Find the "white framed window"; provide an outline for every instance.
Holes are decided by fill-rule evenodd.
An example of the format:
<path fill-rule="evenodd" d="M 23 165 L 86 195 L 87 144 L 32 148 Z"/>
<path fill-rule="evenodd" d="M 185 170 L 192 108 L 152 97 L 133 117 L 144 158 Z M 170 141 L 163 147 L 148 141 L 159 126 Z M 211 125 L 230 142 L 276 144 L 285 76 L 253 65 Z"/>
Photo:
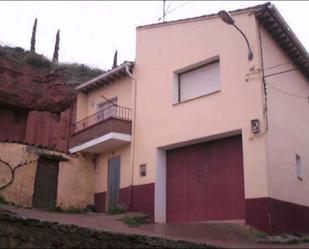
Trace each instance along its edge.
<path fill-rule="evenodd" d="M 218 59 L 203 65 L 185 71 L 178 74 L 178 102 L 181 102 L 198 97 L 210 94 L 216 92 L 220 90 L 220 66 Z"/>
<path fill-rule="evenodd" d="M 303 169 L 302 160 L 300 156 L 296 154 L 296 169 L 297 177 L 299 180 L 303 180 Z"/>

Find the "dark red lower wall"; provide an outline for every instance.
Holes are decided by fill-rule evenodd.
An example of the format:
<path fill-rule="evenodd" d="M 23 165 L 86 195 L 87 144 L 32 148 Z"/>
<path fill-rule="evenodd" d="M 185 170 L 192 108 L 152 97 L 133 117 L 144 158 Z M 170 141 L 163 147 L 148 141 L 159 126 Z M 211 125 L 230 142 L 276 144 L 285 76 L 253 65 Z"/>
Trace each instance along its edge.
<path fill-rule="evenodd" d="M 150 183 L 150 184 L 139 185 L 133 186 L 132 197 L 132 206 L 131 210 L 134 212 L 140 212 L 144 213 L 149 214 L 153 217 L 154 217 L 154 189 L 155 185 L 154 183 Z"/>
<path fill-rule="evenodd" d="M 304 206 L 271 198 L 255 198 L 253 199 L 246 199 L 246 223 L 266 232 L 274 234 L 278 233 L 305 232 L 309 232 L 309 207 Z"/>
<path fill-rule="evenodd" d="M 151 184 L 137 185 L 128 187 L 120 189 L 119 194 L 119 204 L 120 204 L 129 210 L 135 212 L 140 212 L 151 215 L 153 218 L 154 214 L 154 183 L 149 183 Z M 105 212 L 106 192 L 100 193 L 95 193 L 95 205 L 97 212 Z M 132 198 L 132 206 L 131 203 L 131 196 Z M 131 190 L 132 187 L 132 192 Z"/>
<path fill-rule="evenodd" d="M 120 205 L 128 210 L 130 209 L 130 205 L 131 199 L 130 201 L 131 195 L 131 187 L 132 186 L 120 189 L 119 194 L 119 203 Z"/>
<path fill-rule="evenodd" d="M 106 196 L 106 192 L 102 192 L 100 193 L 95 193 L 94 197 L 96 212 L 102 213 L 100 212 L 105 212 L 105 208 Z"/>

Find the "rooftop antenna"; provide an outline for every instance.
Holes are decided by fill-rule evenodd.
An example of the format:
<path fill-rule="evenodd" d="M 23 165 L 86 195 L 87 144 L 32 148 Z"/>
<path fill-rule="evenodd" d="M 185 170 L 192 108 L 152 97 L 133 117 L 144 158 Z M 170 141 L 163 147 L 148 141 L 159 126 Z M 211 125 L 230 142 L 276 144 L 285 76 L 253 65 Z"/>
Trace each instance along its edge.
<path fill-rule="evenodd" d="M 166 10 L 166 0 L 163 0 L 163 17 L 162 18 L 163 22 L 165 22 Z"/>
<path fill-rule="evenodd" d="M 173 9 L 169 10 L 171 6 L 171 3 L 169 3 L 169 4 L 166 9 L 166 2 L 167 1 L 163 0 L 163 16 L 158 19 L 158 21 L 163 20 L 164 23 L 165 21 L 165 19 L 167 15 L 181 8 L 190 3 L 191 2 L 185 2 L 184 4 L 177 6 Z"/>

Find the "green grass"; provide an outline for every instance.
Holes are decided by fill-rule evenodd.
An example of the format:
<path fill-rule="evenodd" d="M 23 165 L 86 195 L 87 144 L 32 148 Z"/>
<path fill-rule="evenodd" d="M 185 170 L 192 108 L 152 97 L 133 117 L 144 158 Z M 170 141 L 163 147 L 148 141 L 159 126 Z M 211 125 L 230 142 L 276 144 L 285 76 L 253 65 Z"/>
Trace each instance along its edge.
<path fill-rule="evenodd" d="M 126 209 L 120 206 L 116 206 L 118 207 L 109 208 L 107 211 L 107 214 L 110 215 L 114 215 L 126 213 Z"/>
<path fill-rule="evenodd" d="M 267 233 L 257 229 L 254 229 L 254 233 L 253 231 L 254 235 L 255 238 L 263 239 L 269 236 L 269 234 L 267 234 Z"/>
<path fill-rule="evenodd" d="M 141 216 L 125 216 L 125 217 L 121 219 L 121 221 L 130 227 L 136 227 L 140 225 L 148 223 L 149 219 L 149 216 L 148 215 L 145 215 Z"/>

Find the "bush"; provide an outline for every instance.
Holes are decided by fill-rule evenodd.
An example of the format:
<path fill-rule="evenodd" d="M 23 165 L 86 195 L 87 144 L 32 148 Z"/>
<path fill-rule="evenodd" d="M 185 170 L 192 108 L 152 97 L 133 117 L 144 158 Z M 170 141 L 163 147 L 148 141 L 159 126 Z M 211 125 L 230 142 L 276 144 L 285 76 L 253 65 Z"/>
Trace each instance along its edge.
<path fill-rule="evenodd" d="M 34 66 L 37 67 L 49 68 L 52 64 L 52 62 L 48 59 L 41 55 L 35 54 L 30 54 L 26 57 L 25 62 Z"/>
<path fill-rule="evenodd" d="M 84 64 L 72 63 L 63 63 L 55 65 L 54 69 L 59 69 L 57 70 L 66 69 L 76 74 L 85 74 L 93 76 L 97 76 L 105 72 L 106 71 L 104 71 L 100 69 L 91 67 Z"/>

